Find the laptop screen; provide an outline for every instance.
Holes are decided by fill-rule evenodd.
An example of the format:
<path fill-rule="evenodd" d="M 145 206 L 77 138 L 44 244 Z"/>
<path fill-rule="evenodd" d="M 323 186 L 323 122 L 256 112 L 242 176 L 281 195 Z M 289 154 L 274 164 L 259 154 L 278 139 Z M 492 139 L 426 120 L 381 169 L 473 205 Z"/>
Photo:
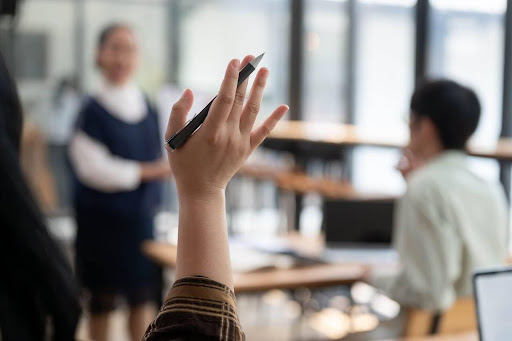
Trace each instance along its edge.
<path fill-rule="evenodd" d="M 473 277 L 477 310 L 480 339 L 482 341 L 507 340 L 512 340 L 512 267 L 493 271 L 477 272 Z"/>
<path fill-rule="evenodd" d="M 392 237 L 394 206 L 394 198 L 383 200 L 363 200 L 359 201 L 337 200 L 324 199 L 323 216 L 323 228 L 325 233 L 327 247 L 333 247 L 351 244 L 362 244 L 371 245 L 390 246 Z"/>

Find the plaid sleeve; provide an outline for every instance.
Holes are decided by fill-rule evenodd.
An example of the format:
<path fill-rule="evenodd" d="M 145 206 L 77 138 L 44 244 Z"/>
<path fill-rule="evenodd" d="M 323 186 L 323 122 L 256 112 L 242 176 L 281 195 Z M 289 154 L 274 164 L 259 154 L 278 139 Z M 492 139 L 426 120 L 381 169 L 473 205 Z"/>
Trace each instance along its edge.
<path fill-rule="evenodd" d="M 233 341 L 244 341 L 245 337 L 239 322 L 235 296 L 232 290 L 224 285 L 205 277 L 193 276 L 180 279 L 174 283 L 157 317 L 149 326 L 142 341 L 167 341 L 178 339 Z"/>

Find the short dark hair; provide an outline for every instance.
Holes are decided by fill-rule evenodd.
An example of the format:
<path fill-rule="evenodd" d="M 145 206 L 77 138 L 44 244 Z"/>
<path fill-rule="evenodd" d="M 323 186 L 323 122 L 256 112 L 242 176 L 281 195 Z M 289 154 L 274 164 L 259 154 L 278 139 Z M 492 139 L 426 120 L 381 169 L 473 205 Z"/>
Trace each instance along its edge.
<path fill-rule="evenodd" d="M 481 107 L 477 96 L 473 90 L 450 80 L 430 80 L 422 83 L 415 91 L 411 99 L 410 108 L 412 113 L 420 117 L 428 117 L 438 129 L 442 145 L 444 149 L 464 149 L 467 141 L 477 128 L 481 112 Z"/>
<path fill-rule="evenodd" d="M 122 28 L 125 29 L 132 30 L 132 28 L 127 24 L 119 22 L 115 22 L 117 23 L 112 23 L 103 28 L 100 33 L 97 44 L 98 49 L 102 49 L 101 48 L 107 40 L 111 33 L 118 29 Z"/>

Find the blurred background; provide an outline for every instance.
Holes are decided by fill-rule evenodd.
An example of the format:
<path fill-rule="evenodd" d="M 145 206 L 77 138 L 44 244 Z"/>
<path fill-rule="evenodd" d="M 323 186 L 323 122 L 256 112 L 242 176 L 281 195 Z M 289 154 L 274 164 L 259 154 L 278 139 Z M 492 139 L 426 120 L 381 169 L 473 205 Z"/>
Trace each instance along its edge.
<path fill-rule="evenodd" d="M 262 119 L 282 102 L 291 105 L 287 120 L 311 122 L 316 130 L 330 129 L 338 124 L 352 124 L 398 141 L 406 141 L 409 100 L 417 81 L 426 78 L 451 78 L 473 88 L 482 101 L 483 113 L 478 130 L 472 141 L 475 145 L 494 146 L 500 137 L 512 136 L 512 83 L 510 45 L 512 31 L 508 30 L 507 0 L 142 0 L 25 0 L 18 2 L 15 17 L 2 17 L 0 24 L 0 46 L 17 82 L 26 116 L 23 164 L 48 217 L 52 231 L 67 248 L 72 248 L 75 231 L 71 207 L 71 178 L 66 150 L 79 107 L 84 97 L 98 81 L 99 74 L 94 61 L 95 45 L 99 31 L 111 22 L 125 22 L 135 30 L 141 49 L 141 64 L 135 80 L 157 108 L 165 125 L 170 108 L 185 87 L 193 89 L 197 96 L 196 109 L 201 109 L 216 93 L 229 59 L 266 52 L 261 65 L 268 67 L 271 73 L 264 100 Z M 324 192 L 346 183 L 357 193 L 378 193 L 379 197 L 394 198 L 404 192 L 405 184 L 395 166 L 400 156 L 400 149 L 355 144 L 339 158 L 339 150 L 311 150 L 300 153 L 284 145 L 270 141 L 253 156 L 247 169 L 231 182 L 228 192 L 229 225 L 231 236 L 269 238 L 290 230 L 315 239 L 328 227 L 326 202 L 336 200 Z M 395 326 L 385 324 L 398 313 L 393 302 L 380 298 L 381 312 L 371 308 L 366 287 L 337 286 L 320 290 L 276 290 L 239 295 L 240 312 L 249 340 L 371 339 L 364 331 L 377 330 L 378 337 L 393 336 Z M 166 185 L 164 204 L 156 218 L 157 238 L 172 241 L 177 221 L 177 204 L 171 179 Z M 476 173 L 492 181 L 501 181 L 508 194 L 511 188 L 509 163 L 488 158 L 474 158 L 470 161 Z M 261 257 L 241 255 L 242 263 L 261 262 Z M 286 172 L 298 169 L 305 178 L 290 178 Z M 172 270 L 165 274 L 167 286 L 172 280 Z M 305 189 L 311 178 L 321 182 Z M 123 336 L 114 334 L 111 340 L 122 340 Z"/>

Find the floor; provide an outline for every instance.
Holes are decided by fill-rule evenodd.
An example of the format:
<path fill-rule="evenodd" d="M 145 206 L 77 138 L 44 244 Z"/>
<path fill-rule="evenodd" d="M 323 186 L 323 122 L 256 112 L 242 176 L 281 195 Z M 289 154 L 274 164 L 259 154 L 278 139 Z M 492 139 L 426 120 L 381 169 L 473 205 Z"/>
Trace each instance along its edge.
<path fill-rule="evenodd" d="M 240 319 L 248 340 L 255 341 L 300 341 L 335 340 L 358 341 L 378 340 L 397 337 L 401 324 L 401 319 L 386 317 L 381 314 L 375 313 L 370 304 L 359 304 L 354 301 L 354 296 L 364 296 L 364 293 L 356 293 L 353 288 L 343 287 L 336 287 L 312 292 L 306 289 L 300 289 L 293 292 L 274 290 L 259 294 L 246 294 L 237 296 Z M 127 310 L 125 306 L 116 311 L 112 316 L 109 337 L 109 341 L 124 341 L 129 339 L 126 326 L 127 322 Z M 78 340 L 88 340 L 87 327 L 87 313 L 82 318 L 78 333 Z M 390 314 L 397 314 L 396 310 Z"/>
<path fill-rule="evenodd" d="M 273 290 L 265 293 L 237 296 L 241 322 L 248 340 L 260 341 L 349 340 L 378 340 L 397 336 L 400 325 L 400 319 L 392 318 L 399 314 L 396 304 L 382 295 L 377 294 L 364 286 L 340 287 L 311 291 L 307 289 L 298 289 L 292 292 Z M 241 192 L 247 195 L 243 200 L 238 200 L 229 214 L 230 232 L 246 235 L 271 236 L 290 225 L 290 217 L 286 213 L 290 200 L 281 197 L 279 212 L 271 201 L 277 199 L 272 186 L 256 186 L 242 182 Z M 321 218 L 319 198 L 311 196 L 305 198 L 305 206 L 301 220 L 301 232 L 307 235 L 314 235 L 320 232 Z M 73 221 L 70 217 L 57 217 L 49 220 L 50 229 L 61 243 L 64 250 L 71 258 L 73 253 L 71 247 L 75 232 Z M 177 226 L 177 215 L 167 212 L 156 217 L 156 237 L 162 239 L 171 240 L 176 238 L 176 229 L 168 228 Z M 113 314 L 109 341 L 122 341 L 129 340 L 126 330 L 127 318 L 127 308 L 122 308 Z M 88 316 L 83 315 L 77 337 L 81 340 L 88 340 L 86 326 Z M 168 286 L 172 283 L 172 272 L 165 275 Z"/>

